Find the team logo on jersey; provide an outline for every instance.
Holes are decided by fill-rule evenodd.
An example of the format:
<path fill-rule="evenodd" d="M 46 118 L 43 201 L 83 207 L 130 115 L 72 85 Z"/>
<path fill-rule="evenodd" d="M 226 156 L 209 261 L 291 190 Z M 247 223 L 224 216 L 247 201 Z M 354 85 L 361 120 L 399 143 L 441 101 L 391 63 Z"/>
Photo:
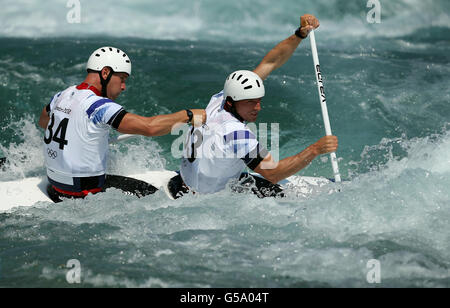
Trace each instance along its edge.
<path fill-rule="evenodd" d="M 49 157 L 53 159 L 56 159 L 57 157 L 57 152 L 49 148 L 48 147 L 47 152 Z"/>
<path fill-rule="evenodd" d="M 56 105 L 55 110 L 68 114 L 70 114 L 72 110 L 67 108 L 64 108 L 64 109 L 58 106 L 57 107 Z"/>

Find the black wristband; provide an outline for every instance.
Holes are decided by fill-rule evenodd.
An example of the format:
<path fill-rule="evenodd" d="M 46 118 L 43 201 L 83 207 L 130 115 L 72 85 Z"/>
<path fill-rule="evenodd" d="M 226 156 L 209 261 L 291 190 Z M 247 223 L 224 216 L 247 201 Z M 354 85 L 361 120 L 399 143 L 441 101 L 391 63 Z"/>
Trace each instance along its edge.
<path fill-rule="evenodd" d="M 306 39 L 308 37 L 306 36 L 303 37 L 301 34 L 301 27 L 302 29 L 301 25 L 295 32 L 295 35 L 298 37 L 302 39 Z"/>
<path fill-rule="evenodd" d="M 187 109 L 186 108 L 187 115 L 189 119 L 188 119 L 187 123 L 190 123 L 192 121 L 193 117 L 193 112 L 191 110 Z"/>

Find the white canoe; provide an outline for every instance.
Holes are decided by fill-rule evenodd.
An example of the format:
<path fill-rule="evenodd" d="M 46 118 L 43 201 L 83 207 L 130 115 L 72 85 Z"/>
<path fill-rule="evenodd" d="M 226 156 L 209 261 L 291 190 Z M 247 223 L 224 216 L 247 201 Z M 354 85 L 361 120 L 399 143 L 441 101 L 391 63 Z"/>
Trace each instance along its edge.
<path fill-rule="evenodd" d="M 47 194 L 48 181 L 46 177 L 31 177 L 19 180 L 0 182 L 0 212 L 4 212 L 18 206 L 32 206 L 38 202 L 53 202 Z M 150 171 L 142 174 L 126 175 L 128 177 L 143 181 L 165 192 L 170 199 L 174 199 L 168 188 L 168 183 L 173 177 L 177 176 L 177 172 L 164 170 L 165 171 Z M 314 177 L 293 176 L 279 183 L 281 187 L 293 187 L 301 193 L 307 194 L 311 191 L 311 187 L 320 186 L 331 183 L 329 179 Z"/>

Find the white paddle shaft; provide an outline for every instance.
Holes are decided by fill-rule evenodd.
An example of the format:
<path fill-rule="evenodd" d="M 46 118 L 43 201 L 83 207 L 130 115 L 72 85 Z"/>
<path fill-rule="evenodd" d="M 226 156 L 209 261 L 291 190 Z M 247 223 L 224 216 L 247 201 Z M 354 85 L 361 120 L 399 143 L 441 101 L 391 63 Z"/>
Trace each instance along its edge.
<path fill-rule="evenodd" d="M 324 123 L 326 135 L 331 137 L 332 133 L 327 107 L 325 93 L 323 83 L 322 74 L 321 74 L 319 61 L 314 31 L 311 31 L 309 35 L 310 39 L 313 59 L 316 78 L 321 106 Z M 335 179 L 336 182 L 341 182 L 341 178 L 338 165 L 336 154 L 335 152 L 330 153 L 331 161 Z"/>

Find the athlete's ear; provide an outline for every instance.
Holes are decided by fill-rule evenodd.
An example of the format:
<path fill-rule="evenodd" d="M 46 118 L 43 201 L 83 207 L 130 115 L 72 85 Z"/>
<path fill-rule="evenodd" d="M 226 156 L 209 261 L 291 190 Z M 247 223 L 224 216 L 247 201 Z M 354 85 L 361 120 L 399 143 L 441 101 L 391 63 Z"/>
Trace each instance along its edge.
<path fill-rule="evenodd" d="M 229 112 L 230 112 L 233 103 L 230 101 L 228 97 L 227 97 L 226 101 L 224 105 L 224 109 Z"/>
<path fill-rule="evenodd" d="M 232 104 L 228 101 L 226 101 L 224 105 L 224 110 L 229 111 L 230 111 L 231 105 Z"/>
<path fill-rule="evenodd" d="M 106 80 L 108 77 L 111 71 L 111 68 L 106 66 L 107 67 L 105 67 L 101 70 L 101 74 L 104 80 Z"/>

